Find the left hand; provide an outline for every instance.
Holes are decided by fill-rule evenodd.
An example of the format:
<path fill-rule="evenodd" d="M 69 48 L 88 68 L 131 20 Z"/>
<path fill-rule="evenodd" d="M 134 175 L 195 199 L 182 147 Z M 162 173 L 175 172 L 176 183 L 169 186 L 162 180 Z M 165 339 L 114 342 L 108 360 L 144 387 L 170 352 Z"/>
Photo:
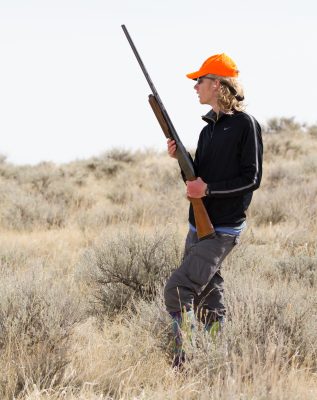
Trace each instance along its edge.
<path fill-rule="evenodd" d="M 187 197 L 194 198 L 201 198 L 205 196 L 205 192 L 207 187 L 207 185 L 199 176 L 196 180 L 190 181 L 186 181 L 187 189 Z"/>

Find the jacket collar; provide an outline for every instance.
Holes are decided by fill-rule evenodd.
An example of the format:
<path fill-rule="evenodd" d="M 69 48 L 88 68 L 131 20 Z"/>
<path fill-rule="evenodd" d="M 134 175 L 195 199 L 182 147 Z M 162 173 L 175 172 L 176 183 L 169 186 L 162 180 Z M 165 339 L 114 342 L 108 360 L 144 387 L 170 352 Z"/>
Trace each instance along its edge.
<path fill-rule="evenodd" d="M 201 118 L 206 122 L 208 123 L 212 122 L 214 123 L 222 117 L 222 116 L 226 115 L 228 115 L 220 111 L 219 114 L 218 119 L 216 113 L 212 108 L 207 114 L 202 116 Z"/>

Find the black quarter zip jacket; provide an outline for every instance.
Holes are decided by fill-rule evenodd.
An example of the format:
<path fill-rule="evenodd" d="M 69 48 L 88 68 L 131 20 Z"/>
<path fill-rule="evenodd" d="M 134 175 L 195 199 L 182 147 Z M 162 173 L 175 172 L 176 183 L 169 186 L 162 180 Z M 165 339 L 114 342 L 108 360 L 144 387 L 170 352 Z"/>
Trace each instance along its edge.
<path fill-rule="evenodd" d="M 208 185 L 207 194 L 203 201 L 209 216 L 214 226 L 239 226 L 246 218 L 246 211 L 252 199 L 252 192 L 260 186 L 262 171 L 263 147 L 260 124 L 253 117 L 246 113 L 236 111 L 232 114 L 221 114 L 216 121 L 216 115 L 212 110 L 203 118 L 208 124 L 201 130 L 194 161 L 196 176 L 201 178 Z M 192 206 L 190 206 L 189 215 L 189 222 L 195 227 L 195 223 Z"/>

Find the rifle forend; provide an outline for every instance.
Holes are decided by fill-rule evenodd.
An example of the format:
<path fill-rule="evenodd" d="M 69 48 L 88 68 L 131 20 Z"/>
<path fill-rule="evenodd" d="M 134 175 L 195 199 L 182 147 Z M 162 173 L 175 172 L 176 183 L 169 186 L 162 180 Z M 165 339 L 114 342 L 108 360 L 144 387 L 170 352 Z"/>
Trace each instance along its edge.
<path fill-rule="evenodd" d="M 155 96 L 150 94 L 149 97 L 149 102 L 156 117 L 166 137 L 176 141 L 176 155 L 181 169 L 187 181 L 188 180 L 195 180 L 196 177 L 192 161 L 188 153 L 177 135 L 174 134 L 173 130 L 169 125 Z"/>
<path fill-rule="evenodd" d="M 152 81 L 132 40 L 124 24 L 122 28 L 137 59 L 140 66 L 151 89 L 153 94 L 149 94 L 149 102 L 166 137 L 176 141 L 176 155 L 181 169 L 184 175 L 186 180 L 191 181 L 196 179 L 196 177 L 192 160 L 182 143 L 175 129 Z M 198 238 L 203 239 L 213 237 L 215 233 L 214 229 L 204 205 L 202 199 L 188 198 L 191 202 L 193 209 L 195 220 Z"/>

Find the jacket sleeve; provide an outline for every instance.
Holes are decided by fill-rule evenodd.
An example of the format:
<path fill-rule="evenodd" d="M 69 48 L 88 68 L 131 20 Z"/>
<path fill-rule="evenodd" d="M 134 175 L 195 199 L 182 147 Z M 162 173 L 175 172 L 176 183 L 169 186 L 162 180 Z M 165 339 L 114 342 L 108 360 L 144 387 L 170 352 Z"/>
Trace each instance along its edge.
<path fill-rule="evenodd" d="M 256 190 L 260 185 L 262 174 L 263 144 L 261 134 L 261 128 L 257 121 L 253 117 L 248 115 L 249 122 L 246 126 L 243 132 L 240 153 L 241 151 L 241 158 L 239 175 L 232 179 L 216 182 L 208 183 L 207 197 L 235 197 Z"/>

